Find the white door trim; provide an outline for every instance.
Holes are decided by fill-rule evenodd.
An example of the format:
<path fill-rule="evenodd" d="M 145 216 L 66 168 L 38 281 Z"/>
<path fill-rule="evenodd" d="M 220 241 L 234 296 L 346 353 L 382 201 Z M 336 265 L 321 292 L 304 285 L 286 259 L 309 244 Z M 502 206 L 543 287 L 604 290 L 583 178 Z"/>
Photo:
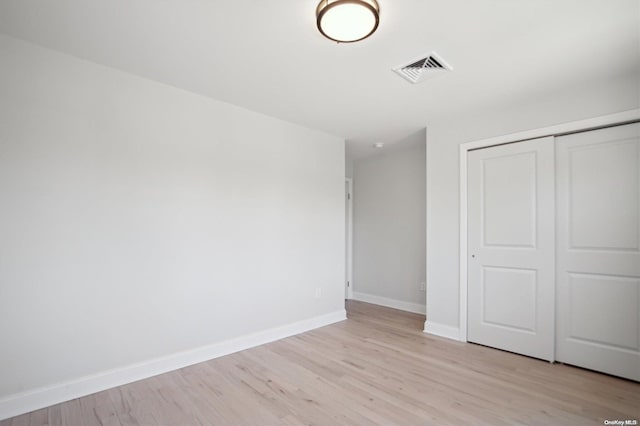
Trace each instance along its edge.
<path fill-rule="evenodd" d="M 353 178 L 344 178 L 347 185 L 347 190 L 349 195 L 345 200 L 348 211 L 347 220 L 346 245 L 346 275 L 349 286 L 347 289 L 347 299 L 353 299 L 353 278 L 352 274 L 353 268 Z"/>
<path fill-rule="evenodd" d="M 459 336 L 461 341 L 467 341 L 467 231 L 467 153 L 471 150 L 509 143 L 519 142 L 532 139 L 583 131 L 640 120 L 640 109 L 634 109 L 628 111 L 571 122 L 543 128 L 537 129 L 461 144 L 459 149 L 460 179 L 460 221 L 459 228 L 460 232 L 459 273 Z"/>

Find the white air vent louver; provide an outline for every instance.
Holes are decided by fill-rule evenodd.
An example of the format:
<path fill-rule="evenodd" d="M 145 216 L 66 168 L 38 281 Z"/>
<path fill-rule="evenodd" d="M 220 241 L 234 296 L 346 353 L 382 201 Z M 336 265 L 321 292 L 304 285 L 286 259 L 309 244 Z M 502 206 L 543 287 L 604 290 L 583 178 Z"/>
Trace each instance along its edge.
<path fill-rule="evenodd" d="M 393 69 L 392 70 L 411 83 L 415 84 L 425 80 L 430 77 L 440 74 L 445 71 L 449 71 L 454 69 L 450 66 L 434 52 L 432 53 L 418 60 L 415 60 L 408 64 Z"/>

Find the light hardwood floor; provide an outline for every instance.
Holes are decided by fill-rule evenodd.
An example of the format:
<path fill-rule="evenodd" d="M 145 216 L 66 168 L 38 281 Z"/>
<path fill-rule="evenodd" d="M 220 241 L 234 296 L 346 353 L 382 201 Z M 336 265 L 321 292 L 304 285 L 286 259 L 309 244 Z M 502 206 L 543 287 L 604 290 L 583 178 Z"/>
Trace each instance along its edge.
<path fill-rule="evenodd" d="M 236 425 L 314 424 L 319 425 L 366 424 L 454 424 L 603 425 L 604 420 L 640 420 L 640 384 L 568 366 L 549 363 L 476 345 L 455 342 L 422 333 L 423 316 L 350 300 L 347 305 L 349 320 L 316 330 L 169 373 L 71 401 L 0 422 L 0 426 L 37 425 Z"/>

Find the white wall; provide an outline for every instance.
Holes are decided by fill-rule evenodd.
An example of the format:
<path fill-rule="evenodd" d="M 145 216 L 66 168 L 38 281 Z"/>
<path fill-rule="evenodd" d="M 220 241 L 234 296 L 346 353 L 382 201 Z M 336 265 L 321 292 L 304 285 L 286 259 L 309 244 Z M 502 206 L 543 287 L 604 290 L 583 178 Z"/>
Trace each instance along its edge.
<path fill-rule="evenodd" d="M 344 313 L 344 141 L 339 138 L 4 37 L 0 41 L 0 402 L 16 394 L 199 347 L 330 313 Z"/>
<path fill-rule="evenodd" d="M 353 282 L 354 298 L 413 311 L 424 312 L 425 292 L 420 290 L 420 283 L 425 281 L 425 163 L 425 131 L 424 129 L 393 145 L 390 151 L 383 151 L 379 154 L 354 161 L 354 263 Z"/>
<path fill-rule="evenodd" d="M 455 117 L 441 117 L 430 121 L 427 130 L 427 322 L 443 333 L 455 337 L 459 326 L 459 147 L 462 143 L 604 115 L 637 108 L 640 104 L 640 77 L 636 75 L 615 76 L 607 81 L 572 87 L 552 93 L 541 93 L 539 98 L 518 101 L 511 105 L 499 107 L 489 106 L 483 111 L 462 111 Z"/>

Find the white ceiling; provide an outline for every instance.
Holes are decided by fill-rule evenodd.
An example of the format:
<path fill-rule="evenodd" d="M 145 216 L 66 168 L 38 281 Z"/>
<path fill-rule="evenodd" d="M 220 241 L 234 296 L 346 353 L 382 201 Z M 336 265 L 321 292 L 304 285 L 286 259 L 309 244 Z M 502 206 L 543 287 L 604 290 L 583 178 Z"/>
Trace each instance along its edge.
<path fill-rule="evenodd" d="M 521 102 L 574 84 L 589 85 L 640 73 L 640 0 L 381 0 L 381 24 L 374 36 L 356 44 L 337 44 L 323 38 L 315 28 L 315 0 L 0 0 L 0 32 L 121 70 L 344 137 L 355 156 L 366 155 L 374 142 L 393 143 L 420 129 L 433 119 Z M 390 70 L 434 50 L 455 69 L 448 74 L 417 85 L 410 85 Z"/>

